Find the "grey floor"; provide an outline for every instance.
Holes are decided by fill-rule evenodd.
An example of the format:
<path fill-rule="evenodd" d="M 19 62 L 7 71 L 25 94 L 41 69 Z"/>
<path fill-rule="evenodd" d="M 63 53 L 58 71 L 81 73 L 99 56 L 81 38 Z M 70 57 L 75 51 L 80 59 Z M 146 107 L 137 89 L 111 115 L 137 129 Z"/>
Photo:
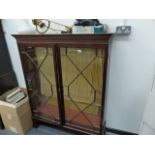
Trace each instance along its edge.
<path fill-rule="evenodd" d="M 47 126 L 43 125 L 41 125 L 37 128 L 33 128 L 26 134 L 29 135 L 73 135 L 73 133 L 68 132 L 52 128 L 52 127 Z M 3 130 L 0 129 L 0 135 L 16 135 L 15 133 L 5 129 Z M 107 132 L 106 135 L 115 135 L 109 132 Z"/>
<path fill-rule="evenodd" d="M 37 128 L 33 128 L 26 134 L 29 135 L 72 135 L 72 133 L 67 132 L 53 128 L 48 126 L 42 125 L 41 125 Z M 16 135 L 16 134 L 10 131 L 5 129 L 3 130 L 0 129 L 0 135 Z"/>
<path fill-rule="evenodd" d="M 41 125 L 37 128 L 33 128 L 26 134 L 29 135 L 73 135 L 73 133 L 64 131 L 57 129 L 47 126 L 43 125 Z M 16 135 L 15 133 L 10 131 L 6 129 L 2 130 L 0 128 L 0 135 Z M 107 132 L 106 135 L 114 135 L 111 133 Z"/>

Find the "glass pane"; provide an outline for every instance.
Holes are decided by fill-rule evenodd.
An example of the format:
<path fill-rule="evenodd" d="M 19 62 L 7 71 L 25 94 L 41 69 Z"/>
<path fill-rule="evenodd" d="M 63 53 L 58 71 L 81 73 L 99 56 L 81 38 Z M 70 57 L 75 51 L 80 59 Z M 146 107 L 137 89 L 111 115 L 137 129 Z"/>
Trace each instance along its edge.
<path fill-rule="evenodd" d="M 61 58 L 62 76 L 63 82 L 64 96 L 65 116 L 66 124 L 72 124 L 95 130 L 98 130 L 100 126 L 100 118 L 102 98 L 102 89 L 103 69 L 104 57 L 104 53 L 102 49 L 84 48 L 61 48 Z"/>
<path fill-rule="evenodd" d="M 57 97 L 56 87 L 55 76 L 54 66 L 53 55 L 53 49 L 51 48 L 45 48 L 41 47 L 33 48 L 35 47 L 30 47 L 21 53 L 25 63 L 24 66 L 26 73 L 26 79 L 28 84 L 28 88 L 30 92 L 30 97 L 33 108 L 34 115 L 38 115 L 37 116 L 45 119 L 54 120 L 59 120 L 58 104 Z"/>

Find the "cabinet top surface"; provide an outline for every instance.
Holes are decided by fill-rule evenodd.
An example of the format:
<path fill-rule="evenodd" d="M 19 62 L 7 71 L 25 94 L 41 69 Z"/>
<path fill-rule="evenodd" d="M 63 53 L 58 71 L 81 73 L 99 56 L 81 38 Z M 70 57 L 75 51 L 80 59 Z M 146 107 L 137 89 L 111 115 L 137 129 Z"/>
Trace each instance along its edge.
<path fill-rule="evenodd" d="M 29 37 L 28 36 L 34 37 L 33 36 L 35 37 L 38 36 L 43 37 L 52 36 L 50 37 L 55 36 L 60 36 L 58 37 L 68 36 L 82 36 L 80 37 L 85 36 L 110 36 L 114 34 L 112 33 L 106 33 L 102 34 L 13 34 L 12 36 L 16 37 L 21 36 L 25 37 L 23 36 L 27 37 L 25 36 Z"/>
<path fill-rule="evenodd" d="M 88 44 L 86 45 L 91 44 L 108 44 L 108 42 L 112 35 L 112 32 L 111 34 L 106 33 L 108 34 L 19 34 L 13 35 L 16 39 L 18 43 L 23 44 Z"/>
<path fill-rule="evenodd" d="M 68 39 L 72 38 L 73 39 L 80 39 L 84 38 L 88 39 L 93 38 L 99 39 L 98 38 L 102 39 L 100 38 L 104 39 L 108 39 L 114 34 L 110 33 L 106 33 L 104 34 L 16 34 L 11 36 L 13 36 L 17 39 L 21 39 L 22 37 L 22 39 L 26 38 L 24 39 L 33 38 L 59 38 L 64 39 L 62 38 Z"/>

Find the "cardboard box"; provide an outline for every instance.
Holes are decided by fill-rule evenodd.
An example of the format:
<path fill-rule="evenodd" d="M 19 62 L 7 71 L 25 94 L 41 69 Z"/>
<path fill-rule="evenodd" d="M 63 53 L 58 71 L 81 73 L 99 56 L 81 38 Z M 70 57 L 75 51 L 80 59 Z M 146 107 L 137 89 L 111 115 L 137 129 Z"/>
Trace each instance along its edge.
<path fill-rule="evenodd" d="M 73 26 L 72 29 L 72 33 L 75 34 L 103 34 L 107 32 L 108 28 L 109 27 L 105 24 L 97 26 Z"/>
<path fill-rule="evenodd" d="M 29 103 L 28 101 L 28 97 L 26 97 L 19 102 L 15 104 L 8 103 L 4 101 L 1 100 L 4 99 L 4 96 L 1 96 L 0 99 L 0 112 L 2 119 L 3 122 L 6 129 L 10 130 L 18 134 L 26 134 L 32 127 L 32 120 L 31 116 L 32 116 Z"/>
<path fill-rule="evenodd" d="M 75 34 L 93 34 L 94 32 L 94 27 L 92 26 L 73 26 L 72 29 L 72 33 Z"/>

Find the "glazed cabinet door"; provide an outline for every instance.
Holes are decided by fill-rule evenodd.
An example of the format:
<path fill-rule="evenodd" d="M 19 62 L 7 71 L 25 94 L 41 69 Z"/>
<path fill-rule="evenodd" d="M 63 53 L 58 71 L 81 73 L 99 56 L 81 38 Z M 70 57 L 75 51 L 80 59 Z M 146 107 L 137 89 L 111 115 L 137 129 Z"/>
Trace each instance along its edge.
<path fill-rule="evenodd" d="M 59 116 L 58 100 L 57 93 L 56 75 L 55 58 L 55 53 L 53 48 L 43 47 L 30 46 L 28 47 L 22 47 L 22 50 L 20 50 L 21 59 L 22 61 L 25 78 L 28 90 L 30 100 L 33 114 L 33 117 L 49 122 L 57 124 L 59 124 L 60 117 Z"/>
<path fill-rule="evenodd" d="M 105 64 L 106 56 L 104 48 L 78 48 L 78 45 L 77 48 L 60 47 L 59 54 L 61 66 L 60 69 L 61 71 L 63 95 L 64 115 L 64 126 L 73 129 L 77 129 L 94 133 L 100 133 L 101 129 L 102 122 L 103 108 L 102 109 L 103 103 L 103 94 L 104 84 Z"/>

